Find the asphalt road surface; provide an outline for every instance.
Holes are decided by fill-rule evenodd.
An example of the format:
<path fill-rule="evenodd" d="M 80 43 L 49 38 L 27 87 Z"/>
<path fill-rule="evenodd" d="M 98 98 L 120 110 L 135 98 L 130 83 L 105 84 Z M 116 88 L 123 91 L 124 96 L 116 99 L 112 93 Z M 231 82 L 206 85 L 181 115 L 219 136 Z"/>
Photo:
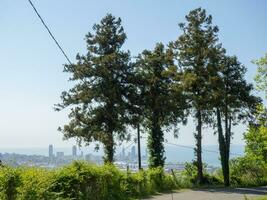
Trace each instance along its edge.
<path fill-rule="evenodd" d="M 259 197 L 267 197 L 267 186 L 263 187 L 253 188 L 240 188 L 232 189 L 228 188 L 226 189 L 222 188 L 214 189 L 195 189 L 176 191 L 178 192 L 168 194 L 158 195 L 152 197 L 145 200 L 244 200 L 245 196 L 252 200 Z"/>

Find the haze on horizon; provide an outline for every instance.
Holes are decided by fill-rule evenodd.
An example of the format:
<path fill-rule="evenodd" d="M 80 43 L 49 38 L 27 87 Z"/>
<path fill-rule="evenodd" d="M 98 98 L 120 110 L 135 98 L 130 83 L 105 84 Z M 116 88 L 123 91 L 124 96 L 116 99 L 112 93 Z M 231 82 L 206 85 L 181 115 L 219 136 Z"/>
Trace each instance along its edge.
<path fill-rule="evenodd" d="M 75 2 L 70 0 L 60 1 L 39 1 L 35 0 L 34 3 L 73 63 L 77 53 L 85 53 L 86 44 L 84 40 L 85 34 L 92 30 L 93 23 L 98 23 L 106 13 L 111 13 L 120 18 L 128 37 L 124 48 L 130 50 L 133 56 L 145 49 L 152 49 L 157 41 L 166 44 L 170 41 L 176 39 L 180 34 L 178 23 L 185 21 L 184 17 L 191 10 L 198 7 L 205 8 L 213 17 L 213 24 L 220 26 L 219 38 L 230 55 L 237 55 L 238 59 L 248 68 L 247 77 L 248 82 L 252 82 L 257 67 L 250 61 L 262 57 L 267 51 L 267 26 L 266 22 L 267 16 L 267 2 L 263 0 L 255 2 L 247 0 L 239 0 L 233 1 L 229 0 L 219 1 L 208 0 L 204 1 L 184 0 L 171 0 L 166 3 L 158 0 L 138 1 L 122 1 L 97 0 L 90 1 L 82 0 Z M 49 143 L 61 148 L 75 144 L 75 140 L 63 141 L 61 133 L 57 131 L 57 127 L 68 121 L 67 111 L 57 112 L 53 111 L 53 105 L 60 102 L 60 93 L 69 88 L 68 74 L 63 73 L 63 65 L 66 61 L 57 48 L 35 14 L 27 1 L 16 0 L 12 1 L 2 0 L 0 6 L 0 24 L 2 28 L 0 40 L 0 67 L 1 71 L 0 86 L 1 97 L 0 104 L 0 148 L 15 147 L 47 147 Z M 180 127 L 180 134 L 178 139 L 174 141 L 171 132 L 167 134 L 166 138 L 180 144 L 193 145 L 194 141 L 193 132 L 195 128 L 191 119 L 186 127 Z M 246 125 L 241 125 L 233 129 L 235 135 L 232 144 L 243 144 L 243 134 L 246 129 Z M 217 136 L 213 136 L 212 130 L 204 129 L 203 145 L 217 144 Z"/>

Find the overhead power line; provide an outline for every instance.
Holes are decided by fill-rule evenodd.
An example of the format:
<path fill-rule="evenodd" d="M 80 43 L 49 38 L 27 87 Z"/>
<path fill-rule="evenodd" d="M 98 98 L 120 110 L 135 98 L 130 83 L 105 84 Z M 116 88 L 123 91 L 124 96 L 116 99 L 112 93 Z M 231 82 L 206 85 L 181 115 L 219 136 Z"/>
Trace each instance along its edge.
<path fill-rule="evenodd" d="M 184 148 L 194 150 L 195 148 L 191 146 L 177 144 L 175 143 L 165 142 L 163 143 L 171 145 Z M 219 154 L 219 152 L 215 150 L 211 150 L 202 148 L 203 149 L 201 150 L 206 152 Z M 230 153 L 230 155 L 239 156 L 243 156 L 240 154 L 234 153 Z M 140 138 L 147 139 L 147 137 L 146 137 L 142 137 Z"/>
<path fill-rule="evenodd" d="M 193 149 L 194 151 L 195 148 L 190 146 L 182 145 L 173 143 L 165 142 L 163 142 L 167 144 L 176 146 L 189 149 Z M 213 153 L 219 154 L 219 152 L 218 151 L 205 149 L 202 148 L 202 151 Z M 241 156 L 243 155 L 235 153 L 230 153 L 230 155 Z"/>
<path fill-rule="evenodd" d="M 60 50 L 70 65 L 72 65 L 72 63 L 63 49 L 52 33 L 49 27 L 47 26 L 42 17 L 39 13 L 34 5 L 31 0 L 28 0 L 28 1 L 35 12 L 48 32 L 52 39 L 53 39 L 57 46 Z"/>

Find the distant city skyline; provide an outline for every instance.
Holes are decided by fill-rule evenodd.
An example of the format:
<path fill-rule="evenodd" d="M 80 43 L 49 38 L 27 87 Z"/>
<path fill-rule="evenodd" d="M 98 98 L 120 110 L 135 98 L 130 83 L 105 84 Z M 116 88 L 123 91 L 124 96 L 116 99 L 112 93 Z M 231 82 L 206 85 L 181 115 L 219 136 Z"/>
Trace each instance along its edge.
<path fill-rule="evenodd" d="M 75 158 L 73 155 L 73 145 L 65 148 L 59 148 L 53 145 L 52 144 L 54 154 L 50 158 L 49 153 L 52 147 L 48 144 L 46 148 L 42 148 L 14 149 L 6 149 L 0 148 L 0 155 L 6 155 L 6 153 L 10 155 L 16 154 L 17 156 L 21 155 L 34 156 L 43 156 L 50 159 L 50 160 L 61 159 L 66 156 L 68 162 L 77 159 L 82 159 L 89 160 L 96 156 L 102 161 L 103 151 L 101 150 L 97 152 L 92 149 L 94 148 L 85 148 L 77 149 L 77 155 Z M 166 155 L 166 163 L 172 162 L 173 163 L 179 163 L 188 162 L 193 161 L 194 157 L 193 144 L 191 147 L 193 148 L 187 148 L 170 145 L 165 145 Z M 116 161 L 120 161 L 122 160 L 133 163 L 137 163 L 137 159 L 136 144 L 126 146 L 122 146 L 116 150 Z M 214 166 L 219 166 L 220 164 L 218 149 L 218 145 L 203 145 L 203 158 L 204 162 Z M 231 157 L 243 155 L 244 151 L 244 146 L 238 145 L 232 145 L 231 150 Z M 147 150 L 146 146 L 143 146 L 141 149 L 142 160 L 148 160 Z M 135 153 L 133 153 L 133 149 L 135 149 Z M 124 156 L 122 155 L 124 151 Z M 59 155 L 56 154 L 59 152 Z"/>
<path fill-rule="evenodd" d="M 82 0 L 78 2 L 66 0 L 62 6 L 63 1 L 33 1 L 54 34 L 73 62 L 77 53 L 86 54 L 85 34 L 91 31 L 94 23 L 98 23 L 106 13 L 111 13 L 122 19 L 122 23 L 128 38 L 123 48 L 130 50 L 133 57 L 145 49 L 152 49 L 157 41 L 166 44 L 170 41 L 175 39 L 181 34 L 177 24 L 185 21 L 185 16 L 190 10 L 200 7 L 206 9 L 208 14 L 213 15 L 213 24 L 220 26 L 219 38 L 229 55 L 236 55 L 239 59 L 248 69 L 246 77 L 249 82 L 253 82 L 256 66 L 250 61 L 262 57 L 267 51 L 267 20 L 267 1 L 261 0 L 256 2 L 248 0 L 228 0 L 220 1 L 208 0 L 204 1 L 186 0 L 171 0 L 167 2 L 156 0 L 140 1 L 111 1 L 107 0 L 91 1 Z M 0 148 L 47 148 L 48 143 L 58 147 L 71 147 L 76 144 L 76 139 L 64 140 L 62 134 L 56 129 L 68 122 L 68 110 L 56 113 L 53 109 L 53 105 L 60 102 L 61 92 L 70 88 L 69 75 L 62 72 L 66 61 L 46 32 L 27 1 L 18 1 L 2 0 L 0 7 L 0 24 L 2 28 L 0 40 L 0 68 L 1 72 L 0 85 L 1 98 L 0 105 Z M 165 133 L 165 139 L 182 144 L 195 145 L 193 134 L 195 127 L 191 118 L 187 126 L 180 126 L 180 133 L 178 139 L 174 141 L 172 132 Z M 217 144 L 217 137 L 211 129 L 203 129 L 203 145 Z M 245 124 L 233 128 L 234 133 L 233 144 L 244 144 L 242 133 L 246 130 Z M 147 142 L 142 139 L 142 145 Z M 134 136 L 136 131 L 131 130 Z"/>

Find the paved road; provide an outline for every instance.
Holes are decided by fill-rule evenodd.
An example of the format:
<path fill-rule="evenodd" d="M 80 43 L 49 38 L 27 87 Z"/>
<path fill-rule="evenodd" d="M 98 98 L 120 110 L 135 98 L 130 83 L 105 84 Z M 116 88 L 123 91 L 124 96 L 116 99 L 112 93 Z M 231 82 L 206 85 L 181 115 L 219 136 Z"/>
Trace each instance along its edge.
<path fill-rule="evenodd" d="M 170 194 L 158 195 L 145 200 L 244 200 L 244 195 L 246 195 L 249 199 L 253 199 L 257 197 L 267 197 L 267 186 L 263 187 L 257 188 L 246 188 L 226 189 L 201 189 L 185 190 L 177 191 L 176 193 Z"/>

